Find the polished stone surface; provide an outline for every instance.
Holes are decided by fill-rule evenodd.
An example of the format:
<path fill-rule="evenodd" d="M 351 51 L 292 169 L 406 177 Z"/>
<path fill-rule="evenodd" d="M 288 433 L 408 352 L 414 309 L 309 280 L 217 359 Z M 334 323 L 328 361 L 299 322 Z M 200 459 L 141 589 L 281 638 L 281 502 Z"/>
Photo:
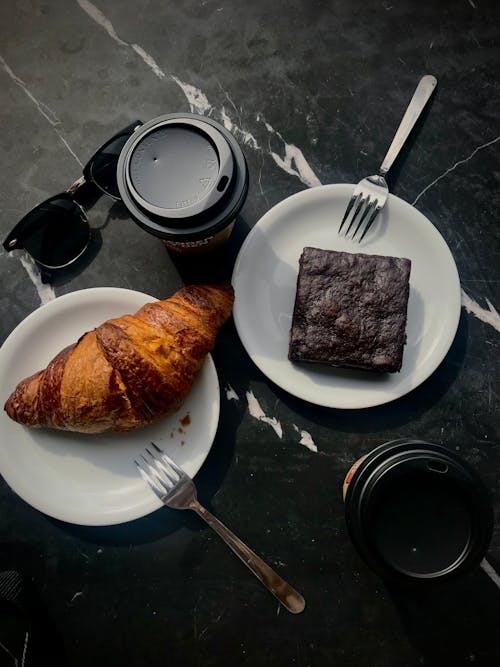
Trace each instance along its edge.
<path fill-rule="evenodd" d="M 228 275 L 242 239 L 267 209 L 291 194 L 320 183 L 355 182 L 378 168 L 420 75 L 432 72 L 439 81 L 437 93 L 390 176 L 390 191 L 419 208 L 442 233 L 456 261 L 462 285 L 462 313 L 457 336 L 443 363 L 423 385 L 392 404 L 354 412 L 317 408 L 288 395 L 265 378 L 250 361 L 231 322 L 221 333 L 214 355 L 221 386 L 221 419 L 213 448 L 197 479 L 200 499 L 299 590 L 307 600 L 307 611 L 296 617 L 287 614 L 197 517 L 164 509 L 133 523 L 106 528 L 85 528 L 54 521 L 24 503 L 0 480 L 0 570 L 16 569 L 33 584 L 60 642 L 64 665 L 147 665 L 173 663 L 184 665 L 343 666 L 500 665 L 500 535 L 497 523 L 486 562 L 466 578 L 437 591 L 390 590 L 360 561 L 346 534 L 340 490 L 344 474 L 359 456 L 388 439 L 405 435 L 443 443 L 459 453 L 479 471 L 492 495 L 497 513 L 500 507 L 499 360 L 500 251 L 498 217 L 500 208 L 499 7 L 497 0 L 462 0 L 416 3 L 411 0 L 267 1 L 183 0 L 177 3 L 98 0 L 14 0 L 0 4 L 1 149 L 0 226 L 2 239 L 21 216 L 40 201 L 68 187 L 81 173 L 81 166 L 104 140 L 134 119 L 187 110 L 210 115 L 232 131 L 245 152 L 250 172 L 250 192 L 223 265 L 202 268 L 208 277 Z M 200 269 L 174 262 L 159 242 L 138 229 L 121 207 L 101 197 L 88 213 L 95 234 L 89 254 L 74 269 L 44 278 L 26 255 L 0 253 L 1 341 L 35 308 L 61 294 L 93 286 L 122 286 L 163 298 L 189 280 L 200 278 Z M 284 437 L 250 413 L 251 392 L 266 415 L 281 422 Z M 306 431 L 318 452 L 300 444 L 300 430 Z"/>

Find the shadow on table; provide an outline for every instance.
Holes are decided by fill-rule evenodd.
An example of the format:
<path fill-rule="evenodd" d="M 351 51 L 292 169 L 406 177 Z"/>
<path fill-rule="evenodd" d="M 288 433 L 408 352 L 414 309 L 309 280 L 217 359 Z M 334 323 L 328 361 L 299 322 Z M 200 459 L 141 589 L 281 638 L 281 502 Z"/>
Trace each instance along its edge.
<path fill-rule="evenodd" d="M 104 220 L 101 224 L 97 226 L 92 223 L 92 212 L 87 212 L 96 202 L 101 195 L 90 185 L 89 188 L 84 194 L 79 197 L 79 201 L 84 207 L 88 214 L 90 225 L 90 238 L 88 246 L 81 256 L 74 262 L 67 267 L 51 270 L 44 267 L 40 267 L 40 271 L 42 282 L 46 284 L 50 284 L 54 286 L 63 285 L 73 280 L 90 266 L 100 251 L 103 244 L 101 230 L 106 228 L 110 221 L 128 219 L 129 215 L 122 202 L 117 201 L 110 207 Z"/>
<path fill-rule="evenodd" d="M 498 587 L 479 567 L 470 574 L 459 580 L 427 589 L 412 590 L 387 586 L 387 590 L 395 605 L 411 642 L 423 656 L 426 664 L 438 667 L 449 665 L 455 667 L 472 664 L 487 667 L 500 664 L 500 644 L 498 635 L 500 627 L 500 598 Z M 497 570 L 499 563 L 492 563 Z"/>
<path fill-rule="evenodd" d="M 240 215 L 237 220 L 232 233 L 228 240 L 224 245 L 205 254 L 195 255 L 189 254 L 183 255 L 179 253 L 165 249 L 185 284 L 230 282 L 236 257 L 244 240 L 250 231 L 250 227 Z"/>

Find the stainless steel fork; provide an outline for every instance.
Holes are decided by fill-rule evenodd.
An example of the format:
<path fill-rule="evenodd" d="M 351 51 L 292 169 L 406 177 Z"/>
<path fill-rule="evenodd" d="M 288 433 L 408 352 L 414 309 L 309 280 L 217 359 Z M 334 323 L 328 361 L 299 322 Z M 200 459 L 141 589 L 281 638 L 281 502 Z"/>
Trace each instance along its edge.
<path fill-rule="evenodd" d="M 340 235 L 352 210 L 352 215 L 344 236 L 348 235 L 352 227 L 357 223 L 351 237 L 353 240 L 360 230 L 362 235 L 357 239 L 361 242 L 373 223 L 378 214 L 385 204 L 389 192 L 385 176 L 393 164 L 437 84 L 436 78 L 430 74 L 422 77 L 417 87 L 395 135 L 390 147 L 379 169 L 379 173 L 362 179 L 356 187 L 347 207 L 338 231 Z"/>
<path fill-rule="evenodd" d="M 153 451 L 147 447 L 140 461 L 134 460 L 141 475 L 162 502 L 172 508 L 179 509 L 190 509 L 194 511 L 221 537 L 232 550 L 289 612 L 296 614 L 302 612 L 305 607 L 305 599 L 214 516 L 198 502 L 196 488 L 192 480 L 176 463 L 155 444 L 151 443 Z"/>

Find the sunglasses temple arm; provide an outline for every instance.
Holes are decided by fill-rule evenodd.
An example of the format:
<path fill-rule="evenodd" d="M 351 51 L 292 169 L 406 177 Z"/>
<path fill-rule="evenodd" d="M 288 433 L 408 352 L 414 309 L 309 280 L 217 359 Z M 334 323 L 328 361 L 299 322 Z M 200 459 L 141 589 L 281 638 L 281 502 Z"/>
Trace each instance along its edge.
<path fill-rule="evenodd" d="M 74 195 L 80 188 L 84 186 L 87 182 L 84 176 L 83 175 L 78 179 L 67 189 L 67 193 L 71 195 Z"/>

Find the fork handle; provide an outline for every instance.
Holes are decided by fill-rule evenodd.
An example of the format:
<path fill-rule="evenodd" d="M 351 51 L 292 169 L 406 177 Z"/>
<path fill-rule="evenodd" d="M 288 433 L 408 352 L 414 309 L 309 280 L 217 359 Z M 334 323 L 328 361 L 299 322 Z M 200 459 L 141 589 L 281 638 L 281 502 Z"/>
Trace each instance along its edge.
<path fill-rule="evenodd" d="M 410 102 L 387 153 L 378 172 L 383 176 L 388 172 L 399 153 L 429 99 L 437 85 L 437 79 L 431 75 L 425 75 L 421 79 Z"/>
<path fill-rule="evenodd" d="M 305 599 L 279 575 L 247 546 L 219 520 L 198 502 L 194 501 L 190 506 L 222 539 L 240 559 L 278 600 L 287 610 L 294 614 L 302 612 L 305 607 Z"/>

